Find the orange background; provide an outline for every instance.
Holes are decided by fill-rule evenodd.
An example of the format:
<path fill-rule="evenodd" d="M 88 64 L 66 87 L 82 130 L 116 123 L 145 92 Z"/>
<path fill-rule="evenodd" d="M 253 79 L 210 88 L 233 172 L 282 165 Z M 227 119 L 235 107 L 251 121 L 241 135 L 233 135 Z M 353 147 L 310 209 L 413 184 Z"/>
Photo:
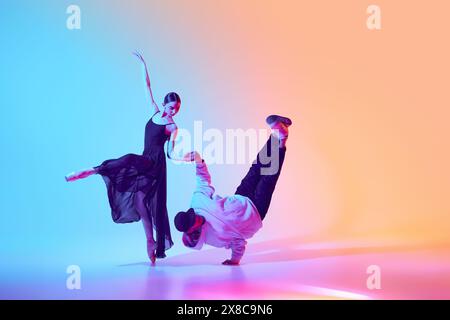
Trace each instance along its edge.
<path fill-rule="evenodd" d="M 82 30 L 66 30 L 68 1 L 47 1 L 45 5 L 34 1 L 2 1 L 2 37 L 6 49 L 0 53 L 2 64 L 1 126 L 2 148 L 9 153 L 0 160 L 3 168 L 21 168 L 4 172 L 3 204 L 8 223 L 0 226 L 5 251 L 13 257 L 24 257 L 38 246 L 47 252 L 72 249 L 85 250 L 92 243 L 110 243 L 110 248 L 134 248 L 135 255 L 141 255 L 145 244 L 141 224 L 119 226 L 112 223 L 103 180 L 94 178 L 68 185 L 62 177 L 69 172 L 132 152 L 142 153 L 144 127 L 149 118 L 148 101 L 138 61 L 130 54 L 133 49 L 141 50 L 149 65 L 154 93 L 159 102 L 169 90 L 179 92 L 183 102 L 176 120 L 179 127 L 192 130 L 194 120 L 202 120 L 204 129 L 263 129 L 265 116 L 274 112 L 293 118 L 285 165 L 264 227 L 252 241 L 295 236 L 313 236 L 321 239 L 342 237 L 352 239 L 364 237 L 386 240 L 437 242 L 450 240 L 450 201 L 449 82 L 449 1 L 370 1 L 180 0 L 140 1 L 80 0 Z M 187 209 L 194 183 L 193 168 L 168 164 L 168 208 L 171 222 L 177 211 Z M 249 165 L 211 165 L 214 186 L 221 195 L 232 194 Z M 372 3 L 381 7 L 382 30 L 367 30 L 367 8 Z M 188 250 L 180 244 L 181 235 L 172 227 L 175 246 L 171 254 Z"/>
<path fill-rule="evenodd" d="M 168 69 L 173 76 L 159 82 L 160 87 L 181 87 L 184 104 L 178 120 L 180 126 L 189 127 L 193 120 L 203 120 L 207 128 L 264 128 L 263 120 L 268 113 L 288 114 L 294 121 L 290 136 L 288 158 L 261 237 L 274 237 L 285 234 L 328 236 L 366 236 L 433 241 L 447 240 L 450 229 L 450 149 L 448 124 L 450 100 L 448 88 L 450 70 L 448 37 L 450 29 L 447 20 L 450 5 L 448 1 L 305 1 L 236 1 L 177 0 L 153 2 L 131 2 L 126 11 L 118 1 L 104 9 L 105 16 L 114 12 L 115 24 L 131 38 L 126 41 L 138 43 L 154 62 L 153 77 L 159 80 Z M 239 179 L 247 171 L 245 166 L 214 166 L 211 171 L 221 193 L 232 192 Z M 367 8 L 371 3 L 381 7 L 382 29 L 378 31 L 367 30 Z M 168 197 L 179 198 L 180 193 L 173 184 Z M 169 167 L 173 177 L 180 175 L 182 168 Z"/>

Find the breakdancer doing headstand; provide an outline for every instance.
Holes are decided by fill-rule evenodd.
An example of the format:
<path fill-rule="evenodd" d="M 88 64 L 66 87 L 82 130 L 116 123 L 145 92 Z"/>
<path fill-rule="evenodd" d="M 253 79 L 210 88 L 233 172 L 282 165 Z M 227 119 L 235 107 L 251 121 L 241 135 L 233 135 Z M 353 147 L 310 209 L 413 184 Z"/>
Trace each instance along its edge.
<path fill-rule="evenodd" d="M 211 183 L 211 178 L 205 162 L 197 152 L 192 153 L 196 166 L 196 187 L 191 200 L 191 207 L 185 212 L 179 212 L 175 217 L 175 225 L 178 231 L 183 232 L 183 242 L 185 246 L 200 250 L 205 243 L 215 247 L 223 247 L 232 251 L 231 258 L 223 262 L 224 265 L 238 265 L 244 253 L 247 242 L 262 226 L 262 221 L 265 217 L 285 158 L 288 128 L 293 122 L 288 118 L 271 114 L 266 120 L 272 131 L 270 138 L 258 154 L 249 171 L 238 187 L 234 195 L 223 197 L 215 194 L 215 190 Z"/>

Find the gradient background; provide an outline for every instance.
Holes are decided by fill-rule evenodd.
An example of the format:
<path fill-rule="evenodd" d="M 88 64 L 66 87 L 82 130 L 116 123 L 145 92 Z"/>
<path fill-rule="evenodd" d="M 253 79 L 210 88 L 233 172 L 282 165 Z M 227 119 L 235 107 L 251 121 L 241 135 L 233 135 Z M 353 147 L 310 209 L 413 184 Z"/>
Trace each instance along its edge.
<path fill-rule="evenodd" d="M 131 50 L 141 50 L 149 65 L 154 93 L 159 102 L 169 90 L 178 92 L 183 100 L 181 111 L 175 119 L 180 127 L 192 130 L 194 120 L 202 120 L 205 129 L 265 128 L 264 118 L 271 113 L 287 115 L 293 119 L 285 165 L 264 227 L 252 241 L 256 242 L 287 237 L 313 237 L 319 239 L 373 239 L 431 246 L 448 242 L 450 229 L 450 188 L 449 93 L 450 55 L 448 14 L 450 6 L 447 0 L 419 1 L 268 1 L 241 0 L 87 1 L 22 1 L 2 0 L 0 4 L 0 36 L 3 44 L 0 53 L 0 106 L 2 166 L 0 243 L 2 279 L 13 278 L 31 268 L 44 271 L 95 260 L 142 260 L 146 258 L 144 235 L 141 224 L 116 225 L 111 221 L 104 182 L 96 176 L 68 185 L 63 178 L 65 174 L 132 152 L 142 153 L 144 128 L 150 113 L 140 66 Z M 168 163 L 168 206 L 170 217 L 188 206 L 193 184 L 193 168 Z M 212 165 L 210 169 L 217 192 L 224 195 L 232 193 L 247 169 L 248 165 Z M 382 9 L 382 31 L 369 31 L 366 26 L 366 7 L 374 2 Z M 73 3 L 81 7 L 81 30 L 68 30 L 66 8 Z M 173 229 L 175 244 L 168 256 L 188 252 L 180 244 L 180 235 Z"/>

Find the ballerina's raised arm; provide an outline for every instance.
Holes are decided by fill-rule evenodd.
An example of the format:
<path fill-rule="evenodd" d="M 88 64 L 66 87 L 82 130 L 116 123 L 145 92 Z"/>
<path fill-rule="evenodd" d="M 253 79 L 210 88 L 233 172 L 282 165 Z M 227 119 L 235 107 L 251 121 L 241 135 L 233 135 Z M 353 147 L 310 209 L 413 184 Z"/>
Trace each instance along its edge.
<path fill-rule="evenodd" d="M 148 71 L 147 65 L 143 57 L 138 51 L 134 51 L 133 54 L 134 55 L 142 62 L 144 68 L 147 88 L 151 99 L 152 105 L 152 114 L 154 114 L 159 111 L 159 108 L 157 104 L 154 99 L 151 87 L 150 79 Z"/>

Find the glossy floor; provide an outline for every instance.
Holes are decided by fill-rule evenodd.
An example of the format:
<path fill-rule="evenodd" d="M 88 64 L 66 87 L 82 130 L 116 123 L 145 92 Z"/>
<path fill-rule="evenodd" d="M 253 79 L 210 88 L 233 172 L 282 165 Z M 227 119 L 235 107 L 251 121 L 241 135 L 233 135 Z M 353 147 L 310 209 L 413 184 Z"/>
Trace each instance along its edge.
<path fill-rule="evenodd" d="M 67 274 L 61 268 L 57 270 L 48 266 L 10 271 L 10 276 L 3 270 L 0 297 L 4 299 L 16 298 L 21 299 L 421 299 L 450 299 L 450 250 L 446 246 L 432 247 L 428 246 L 391 244 L 377 245 L 367 241 L 309 242 L 298 239 L 284 239 L 250 244 L 240 267 L 221 266 L 220 262 L 227 258 L 228 252 L 220 249 L 210 249 L 203 251 L 194 251 L 167 258 L 152 266 L 146 261 L 133 261 L 117 264 L 93 259 L 81 265 L 81 290 L 67 290 L 66 285 Z M 380 267 L 381 289 L 367 288 L 368 268 L 371 264 Z"/>

